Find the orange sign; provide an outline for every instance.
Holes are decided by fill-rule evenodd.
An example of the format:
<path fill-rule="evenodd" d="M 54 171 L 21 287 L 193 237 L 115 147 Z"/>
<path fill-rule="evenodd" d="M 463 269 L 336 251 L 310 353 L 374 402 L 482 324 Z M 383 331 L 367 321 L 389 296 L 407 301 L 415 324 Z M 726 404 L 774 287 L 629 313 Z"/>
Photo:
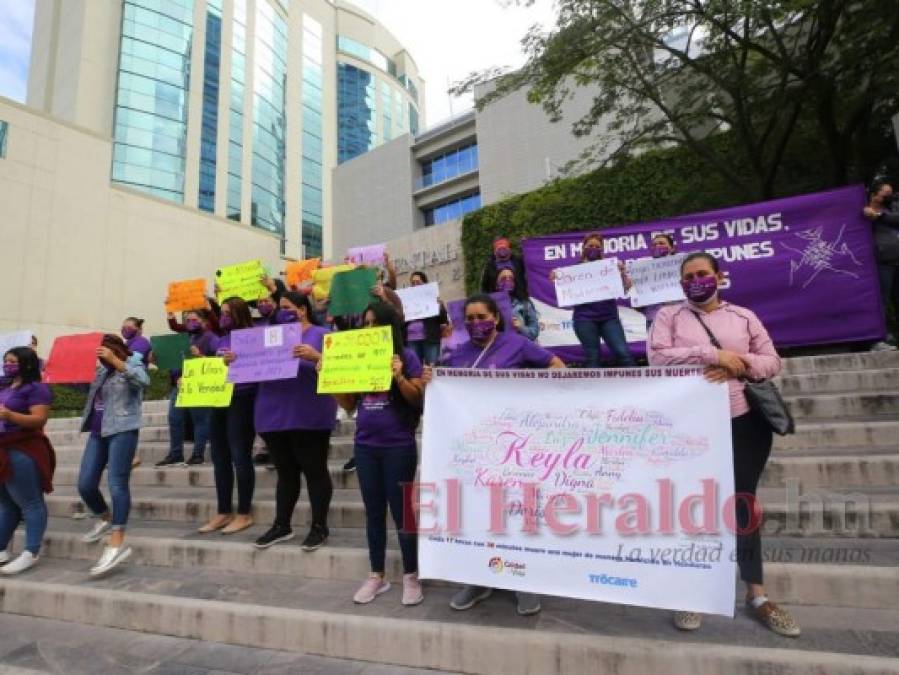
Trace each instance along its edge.
<path fill-rule="evenodd" d="M 295 262 L 288 264 L 285 271 L 286 282 L 289 287 L 297 287 L 303 282 L 311 280 L 314 272 L 319 268 L 321 258 L 314 258 Z"/>
<path fill-rule="evenodd" d="M 186 311 L 205 308 L 207 306 L 206 291 L 206 279 L 195 279 L 193 280 L 180 281 L 170 283 L 168 287 L 168 295 L 166 303 L 166 311 L 171 312 Z"/>

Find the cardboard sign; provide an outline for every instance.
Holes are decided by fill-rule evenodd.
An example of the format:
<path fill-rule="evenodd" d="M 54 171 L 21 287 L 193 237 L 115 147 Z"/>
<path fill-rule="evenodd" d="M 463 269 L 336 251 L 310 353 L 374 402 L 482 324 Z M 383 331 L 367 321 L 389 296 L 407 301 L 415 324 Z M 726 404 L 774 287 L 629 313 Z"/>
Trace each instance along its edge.
<path fill-rule="evenodd" d="M 293 262 L 288 264 L 285 270 L 285 280 L 288 287 L 296 287 L 305 282 L 312 280 L 314 272 L 319 268 L 321 259 L 319 258 L 310 259 Z"/>
<path fill-rule="evenodd" d="M 231 350 L 236 357 L 229 367 L 228 381 L 232 383 L 249 383 L 296 378 L 300 362 L 293 355 L 293 348 L 301 343 L 302 329 L 300 324 L 294 323 L 231 331 Z"/>
<path fill-rule="evenodd" d="M 173 370 L 180 369 L 184 360 L 190 353 L 190 339 L 187 333 L 152 336 L 150 340 L 157 367 L 163 370 Z"/>
<path fill-rule="evenodd" d="M 268 275 L 260 260 L 253 260 L 246 262 L 221 268 L 216 271 L 216 281 L 218 288 L 217 297 L 220 303 L 230 297 L 238 297 L 249 302 L 270 296 L 270 292 L 260 280 L 264 276 Z"/>
<path fill-rule="evenodd" d="M 624 295 L 623 283 L 617 259 L 609 258 L 593 262 L 588 262 L 557 269 L 554 281 L 558 307 L 564 307 L 618 298 Z"/>
<path fill-rule="evenodd" d="M 178 396 L 176 400 L 176 407 L 184 408 L 199 407 L 213 407 L 220 408 L 230 406 L 234 385 L 227 381 L 228 367 L 222 358 L 214 357 L 189 359 L 184 361 Z"/>
<path fill-rule="evenodd" d="M 374 266 L 376 267 L 384 265 L 385 243 L 373 245 L 349 248 L 346 255 L 347 262 L 361 265 Z"/>
<path fill-rule="evenodd" d="M 400 289 L 396 291 L 402 302 L 405 320 L 411 321 L 433 317 L 438 315 L 440 311 L 438 297 L 439 291 L 437 281 L 426 284 Z"/>
<path fill-rule="evenodd" d="M 371 293 L 371 289 L 377 282 L 377 271 L 372 268 L 360 268 L 336 274 L 331 281 L 330 300 L 328 307 L 328 313 L 332 316 L 342 316 L 359 314 L 363 312 L 374 299 Z"/>
<path fill-rule="evenodd" d="M 329 297 L 332 280 L 335 275 L 344 272 L 354 269 L 355 265 L 349 264 L 317 269 L 313 274 L 313 295 L 316 300 L 322 300 Z"/>
<path fill-rule="evenodd" d="M 658 258 L 640 258 L 628 262 L 627 269 L 633 285 L 631 289 L 631 303 L 633 307 L 640 307 L 671 302 L 683 301 L 685 298 L 681 284 L 680 267 L 686 253 Z"/>
<path fill-rule="evenodd" d="M 93 382 L 96 373 L 97 357 L 97 350 L 101 344 L 104 333 L 98 332 L 57 337 L 53 344 L 44 374 L 44 381 L 49 384 L 81 384 Z"/>
<path fill-rule="evenodd" d="M 318 393 L 323 394 L 382 392 L 390 389 L 392 378 L 391 364 L 393 355 L 393 342 L 392 329 L 388 326 L 374 328 L 353 330 L 327 334 L 324 338 L 322 360 L 322 366 L 318 379 Z"/>
<path fill-rule="evenodd" d="M 8 351 L 17 347 L 30 347 L 33 335 L 31 331 L 19 331 L 0 334 L 0 359 Z"/>
<path fill-rule="evenodd" d="M 207 304 L 205 278 L 173 282 L 168 285 L 168 295 L 165 307 L 167 312 L 176 312 L 187 311 L 206 308 Z"/>

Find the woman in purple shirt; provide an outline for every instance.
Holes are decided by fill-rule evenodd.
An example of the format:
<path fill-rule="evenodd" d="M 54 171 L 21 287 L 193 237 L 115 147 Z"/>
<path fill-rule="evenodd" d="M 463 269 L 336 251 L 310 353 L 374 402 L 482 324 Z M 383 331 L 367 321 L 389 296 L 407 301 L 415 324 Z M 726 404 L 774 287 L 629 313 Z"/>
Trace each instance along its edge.
<path fill-rule="evenodd" d="M 44 497 L 45 487 L 52 475 L 55 462 L 50 446 L 41 432 L 48 418 L 52 396 L 49 387 L 42 383 L 38 357 L 30 347 L 17 347 L 6 352 L 3 361 L 3 374 L 10 384 L 0 389 L 0 462 L 8 476 L 4 482 L 0 482 L 0 566 L 0 571 L 5 575 L 17 574 L 30 568 L 36 563 L 47 524 L 48 514 Z M 7 549 L 16 528 L 23 518 L 25 523 L 25 548 L 12 563 Z"/>
<path fill-rule="evenodd" d="M 415 435 L 421 413 L 423 399 L 422 366 L 414 351 L 405 345 L 403 321 L 391 304 L 381 302 L 370 304 L 364 315 L 364 327 L 390 326 L 393 338 L 392 385 L 386 392 L 339 395 L 335 397 L 349 414 L 356 409 L 356 429 L 354 451 L 357 474 L 365 507 L 367 536 L 371 573 L 354 595 L 354 602 L 365 605 L 390 589 L 390 583 L 385 579 L 386 521 L 388 506 L 397 529 L 404 571 L 402 605 L 418 605 L 423 599 L 421 586 L 418 580 L 417 537 L 411 494 L 403 485 L 414 481 L 418 460 Z"/>
<path fill-rule="evenodd" d="M 565 368 L 564 364 L 560 358 L 517 332 L 504 331 L 504 322 L 498 306 L 491 295 L 473 295 L 467 299 L 464 309 L 466 327 L 470 340 L 452 352 L 441 365 L 457 368 L 508 369 L 545 368 Z M 466 610 L 492 595 L 493 589 L 469 584 L 456 593 L 449 604 L 455 610 Z M 541 610 L 540 599 L 536 594 L 517 592 L 517 613 L 523 616 L 535 614 Z M 426 368 L 423 377 L 425 383 L 430 382 L 432 375 L 430 368 Z"/>
<path fill-rule="evenodd" d="M 217 515 L 199 529 L 199 533 L 208 533 L 221 530 L 223 534 L 233 534 L 249 528 L 254 523 L 250 514 L 255 484 L 255 471 L 252 459 L 252 450 L 255 437 L 254 416 L 256 384 L 237 384 L 234 388 L 231 403 L 227 408 L 217 408 L 213 410 L 210 430 L 211 452 L 217 497 Z M 216 355 L 222 357 L 227 364 L 233 363 L 235 357 L 231 349 L 231 331 L 252 328 L 253 322 L 248 304 L 240 298 L 232 297 L 222 303 L 219 324 L 223 334 L 215 339 Z M 235 517 L 232 500 L 236 475 L 238 506 Z"/>
<path fill-rule="evenodd" d="M 629 367 L 635 364 L 634 358 L 630 352 L 623 327 L 619 315 L 616 299 L 608 299 L 574 306 L 572 319 L 575 333 L 585 352 L 586 357 L 585 366 L 589 368 L 596 368 L 600 366 L 600 343 L 603 339 L 615 358 L 616 364 L 621 367 Z M 584 237 L 581 263 L 595 262 L 603 259 L 604 241 L 600 233 L 590 233 Z M 628 279 L 624 277 L 626 290 L 629 285 Z M 555 269 L 551 275 L 551 280 L 555 279 Z"/>
<path fill-rule="evenodd" d="M 325 543 L 329 535 L 327 519 L 333 488 L 327 461 L 331 435 L 335 426 L 337 405 L 332 396 L 317 394 L 318 376 L 316 366 L 320 359 L 324 337 L 330 331 L 316 324 L 308 297 L 289 290 L 280 297 L 280 308 L 275 316 L 275 324 L 301 323 L 302 331 L 301 344 L 294 347 L 293 356 L 299 360 L 298 375 L 291 379 L 259 382 L 254 409 L 255 428 L 268 447 L 277 472 L 276 515 L 274 525 L 255 542 L 256 547 L 262 549 L 294 537 L 291 525 L 293 512 L 300 495 L 302 475 L 306 479 L 313 521 L 310 530 L 302 545 L 304 551 L 313 551 Z"/>
<path fill-rule="evenodd" d="M 145 368 L 148 368 L 150 362 L 152 349 L 150 342 L 142 335 L 142 328 L 144 323 L 144 319 L 133 317 L 129 317 L 123 321 L 121 329 L 121 335 L 125 341 L 126 345 L 132 353 L 140 354 L 142 362 Z"/>
<path fill-rule="evenodd" d="M 435 316 L 406 323 L 406 342 L 422 363 L 432 365 L 438 361 L 440 355 L 441 339 L 447 333 L 449 326 L 449 321 L 446 309 L 442 301 L 438 300 L 439 312 Z M 421 271 L 415 271 L 410 274 L 409 283 L 412 287 L 428 284 L 428 279 L 425 273 Z"/>

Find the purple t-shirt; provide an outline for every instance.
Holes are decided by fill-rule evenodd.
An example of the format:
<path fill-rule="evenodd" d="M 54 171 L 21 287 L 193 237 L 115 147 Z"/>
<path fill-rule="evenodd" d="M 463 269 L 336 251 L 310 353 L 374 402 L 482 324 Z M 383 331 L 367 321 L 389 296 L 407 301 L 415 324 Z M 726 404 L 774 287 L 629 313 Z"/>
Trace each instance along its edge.
<path fill-rule="evenodd" d="M 0 403 L 12 412 L 23 414 L 28 414 L 32 406 L 52 404 L 53 396 L 51 390 L 45 383 L 27 383 L 15 388 L 11 386 L 0 389 Z M 20 431 L 20 427 L 8 421 L 0 421 L 0 433 Z"/>
<path fill-rule="evenodd" d="M 357 444 L 383 448 L 401 448 L 415 445 L 415 434 L 420 415 L 418 411 L 414 412 L 410 405 L 404 413 L 391 398 L 391 391 L 364 394 L 360 394 L 356 418 L 356 429 L 355 440 Z M 402 353 L 403 371 L 406 378 L 420 378 L 422 374 L 422 365 L 414 351 L 407 347 Z"/>
<path fill-rule="evenodd" d="M 93 402 L 90 418 L 89 428 L 93 437 L 100 438 L 102 430 L 102 422 L 105 406 L 103 397 L 102 386 L 96 392 Z"/>
<path fill-rule="evenodd" d="M 420 320 L 418 320 L 407 323 L 407 342 L 425 341 L 426 335 L 424 322 Z"/>
<path fill-rule="evenodd" d="M 262 382 L 258 386 L 254 409 L 255 428 L 258 433 L 292 430 L 333 430 L 336 421 L 337 405 L 336 399 L 329 395 L 317 395 L 318 374 L 314 363 L 301 359 L 297 378 Z M 303 328 L 301 342 L 321 352 L 324 335 L 328 333 L 327 329 L 315 325 Z"/>
<path fill-rule="evenodd" d="M 140 353 L 142 357 L 142 362 L 145 368 L 149 366 L 149 361 L 150 353 L 152 349 L 151 344 L 146 338 L 141 335 L 137 335 L 126 342 L 126 344 L 131 351 L 136 353 Z"/>
<path fill-rule="evenodd" d="M 498 332 L 492 344 L 486 350 L 470 341 L 465 342 L 447 356 L 442 365 L 460 368 L 509 369 L 536 368 L 547 368 L 553 357 L 552 353 L 516 332 Z"/>
<path fill-rule="evenodd" d="M 572 320 L 575 321 L 603 321 L 611 319 L 618 318 L 618 306 L 616 300 L 611 299 L 607 300 L 599 301 L 574 306 Z"/>

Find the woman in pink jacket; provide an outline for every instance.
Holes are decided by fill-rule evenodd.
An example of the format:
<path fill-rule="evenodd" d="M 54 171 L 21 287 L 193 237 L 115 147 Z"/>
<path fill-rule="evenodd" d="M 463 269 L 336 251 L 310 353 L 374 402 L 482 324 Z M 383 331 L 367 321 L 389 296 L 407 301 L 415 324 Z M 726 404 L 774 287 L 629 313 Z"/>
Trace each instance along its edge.
<path fill-rule="evenodd" d="M 782 365 L 771 339 L 759 319 L 751 310 L 728 303 L 718 297 L 718 286 L 723 277 L 717 260 L 706 252 L 697 252 L 686 257 L 681 267 L 681 282 L 688 301 L 661 308 L 653 323 L 649 341 L 649 361 L 651 365 L 672 365 L 687 364 L 704 365 L 707 380 L 728 384 L 731 410 L 735 493 L 755 496 L 758 482 L 772 448 L 772 431 L 766 420 L 751 410 L 745 395 L 743 379 L 760 380 L 778 375 Z M 747 585 L 746 603 L 749 612 L 775 633 L 793 638 L 800 634 L 800 628 L 789 613 L 767 599 L 763 585 L 761 537 L 753 511 L 746 499 L 737 499 L 736 520 L 739 531 L 737 535 L 737 560 L 741 578 Z M 691 612 L 675 612 L 674 623 L 681 630 L 697 630 L 701 624 L 701 615 Z M 716 338 L 720 348 L 713 345 L 709 332 Z"/>

